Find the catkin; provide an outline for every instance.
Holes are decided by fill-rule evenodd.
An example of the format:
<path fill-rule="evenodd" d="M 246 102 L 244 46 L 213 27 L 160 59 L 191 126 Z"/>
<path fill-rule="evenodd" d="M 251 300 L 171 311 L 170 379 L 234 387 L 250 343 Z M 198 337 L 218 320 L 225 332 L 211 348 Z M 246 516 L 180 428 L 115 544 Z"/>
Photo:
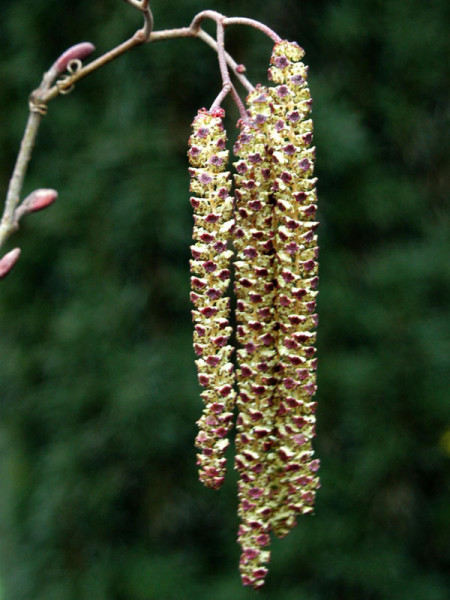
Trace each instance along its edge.
<path fill-rule="evenodd" d="M 274 533 L 281 538 L 295 525 L 297 515 L 311 512 L 319 479 L 315 476 L 320 462 L 313 458 L 312 439 L 315 434 L 315 403 L 312 398 L 316 391 L 316 300 L 318 280 L 318 249 L 315 231 L 318 225 L 315 219 L 317 206 L 316 180 L 313 176 L 315 148 L 311 147 L 312 136 L 311 99 L 306 79 L 307 67 L 301 62 L 304 52 L 297 44 L 283 41 L 275 45 L 272 55 L 269 76 L 277 85 L 270 89 L 275 122 L 270 134 L 273 153 L 273 175 L 272 188 L 275 200 L 274 213 L 277 226 L 275 237 L 275 265 L 277 284 L 276 309 L 279 331 L 277 342 L 280 372 L 279 403 L 275 423 L 277 443 L 276 459 L 278 464 L 271 524 Z"/>
<path fill-rule="evenodd" d="M 228 249 L 228 241 L 234 225 L 233 214 L 233 201 L 229 194 L 231 183 L 230 174 L 226 169 L 228 158 L 225 133 L 222 120 L 224 112 L 221 108 L 211 112 L 201 108 L 194 120 L 192 134 L 189 140 L 190 190 L 195 196 L 190 199 L 194 212 L 194 220 L 191 268 L 191 300 L 195 307 L 192 313 L 194 325 L 194 350 L 198 357 L 196 361 L 199 383 L 204 389 L 201 395 L 204 402 L 204 411 L 198 422 L 199 431 L 195 441 L 199 451 L 197 458 L 200 479 L 207 487 L 218 488 L 223 483 L 226 467 L 225 451 L 229 444 L 227 436 L 232 426 L 235 395 L 234 386 L 234 369 L 231 359 L 233 349 L 228 343 L 231 330 L 229 323 L 230 301 L 226 294 L 230 279 L 229 263 L 233 252 Z"/>
<path fill-rule="evenodd" d="M 243 346 L 238 352 L 237 380 L 239 388 L 237 403 L 239 410 L 236 443 L 236 466 L 240 473 L 239 492 L 239 513 L 241 520 L 238 537 L 242 550 L 240 569 L 243 583 L 258 589 L 263 585 L 269 559 L 270 531 L 283 538 L 296 523 L 297 515 L 311 512 L 319 482 L 315 474 L 320 462 L 313 459 L 312 440 L 315 433 L 315 402 L 311 399 L 316 390 L 315 330 L 316 326 L 317 262 L 316 180 L 312 177 L 315 153 L 312 143 L 311 99 L 306 82 L 307 69 L 300 61 L 304 53 L 298 45 L 282 41 L 274 47 L 269 76 L 278 85 L 268 88 L 259 86 L 247 98 L 249 120 L 243 121 L 235 152 L 240 159 L 235 165 L 236 226 L 234 240 L 236 251 L 237 340 Z"/>
<path fill-rule="evenodd" d="M 238 410 L 235 465 L 240 474 L 239 489 L 239 514 L 241 521 L 238 537 L 242 550 L 240 569 L 243 583 L 258 588 L 263 585 L 269 559 L 270 525 L 270 454 L 273 443 L 274 398 L 278 381 L 278 363 L 275 350 L 276 322 L 274 313 L 275 295 L 273 208 L 271 189 L 271 157 L 267 150 L 268 130 L 271 120 L 270 94 L 266 88 L 259 86 L 247 98 L 249 118 L 240 122 L 241 131 L 234 149 L 236 156 L 241 159 L 235 164 L 236 227 L 233 240 L 236 249 L 235 278 L 237 340 L 241 347 L 237 352 L 238 362 L 237 379 L 239 390 L 237 401 Z"/>
<path fill-rule="evenodd" d="M 275 44 L 268 76 L 276 85 L 269 87 L 258 85 L 247 97 L 247 116 L 239 121 L 240 132 L 235 147 L 235 207 L 230 196 L 231 179 L 226 167 L 228 155 L 222 119 L 224 111 L 202 109 L 194 120 L 189 152 L 194 227 L 191 266 L 191 298 L 193 303 L 194 345 L 199 382 L 204 388 L 202 395 L 205 405 L 196 440 L 200 478 L 207 487 L 217 488 L 223 483 L 225 472 L 224 453 L 229 443 L 227 436 L 232 425 L 235 399 L 238 407 L 235 466 L 239 473 L 238 491 L 240 524 L 237 538 L 242 548 L 240 570 L 243 583 L 259 589 L 264 583 L 270 556 L 270 533 L 283 537 L 294 526 L 298 515 L 312 512 L 318 483 L 317 471 L 320 463 L 313 455 L 312 441 L 315 434 L 316 348 L 318 264 L 316 180 L 313 176 L 315 152 L 312 142 L 311 99 L 307 82 L 307 67 L 301 62 L 304 52 L 296 43 L 282 41 Z M 236 309 L 237 370 L 235 375 L 231 359 L 230 300 L 227 296 L 232 252 L 227 246 L 232 236 L 235 249 L 234 274 Z M 238 390 L 237 398 L 234 390 L 235 378 Z"/>

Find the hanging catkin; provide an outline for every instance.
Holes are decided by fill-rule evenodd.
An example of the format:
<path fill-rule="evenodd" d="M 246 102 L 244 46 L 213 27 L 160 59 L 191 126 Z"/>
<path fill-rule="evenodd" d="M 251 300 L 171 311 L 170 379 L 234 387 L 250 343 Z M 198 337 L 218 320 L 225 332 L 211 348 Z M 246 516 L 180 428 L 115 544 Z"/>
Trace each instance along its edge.
<path fill-rule="evenodd" d="M 239 514 L 241 521 L 238 538 L 242 551 L 240 566 L 243 583 L 257 588 L 263 585 L 269 559 L 270 508 L 271 486 L 270 454 L 273 445 L 274 399 L 278 382 L 278 364 L 275 346 L 277 329 L 274 311 L 276 294 L 274 264 L 273 198 L 271 191 L 271 157 L 267 152 L 267 143 L 271 121 L 270 94 L 259 85 L 247 98 L 249 118 L 240 122 L 241 132 L 234 149 L 235 153 L 240 159 L 235 165 L 236 228 L 233 241 L 237 252 L 235 263 L 235 277 L 237 340 L 241 347 L 238 351 L 238 410 L 235 465 L 240 474 L 239 489 Z"/>
<path fill-rule="evenodd" d="M 296 524 L 296 515 L 312 511 L 318 479 L 315 475 L 320 462 L 313 460 L 312 439 L 315 434 L 315 402 L 311 399 L 316 390 L 316 338 L 315 329 L 317 322 L 316 308 L 318 257 L 317 237 L 315 233 L 318 224 L 315 218 L 317 206 L 316 179 L 312 177 L 316 150 L 312 146 L 311 98 L 306 80 L 307 68 L 301 61 L 304 52 L 297 44 L 283 41 L 275 45 L 272 55 L 269 76 L 277 85 L 271 89 L 274 124 L 270 131 L 274 177 L 272 183 L 276 228 L 275 241 L 275 266 L 277 285 L 276 305 L 279 333 L 277 340 L 280 373 L 279 404 L 275 423 L 277 443 L 277 480 L 274 489 L 274 507 L 271 519 L 272 530 L 281 538 Z"/>
<path fill-rule="evenodd" d="M 204 402 L 203 414 L 198 422 L 199 430 L 196 440 L 200 480 L 208 487 L 217 488 L 223 483 L 225 472 L 225 462 L 224 453 L 229 444 L 227 436 L 232 425 L 235 395 L 234 386 L 234 367 L 230 360 L 233 349 L 228 343 L 231 330 L 229 323 L 230 301 L 226 294 L 230 279 L 229 265 L 232 254 L 227 245 L 233 225 L 233 202 L 229 194 L 231 184 L 230 173 L 226 170 L 228 159 L 225 133 L 222 120 L 225 112 L 220 108 L 212 112 L 202 109 L 192 123 L 193 132 L 189 140 L 189 155 L 191 181 L 190 190 L 195 196 L 190 199 L 194 212 L 194 220 L 191 268 L 191 300 L 196 308 L 192 312 L 194 324 L 194 349 L 198 357 L 196 361 L 199 383 L 205 388 L 201 395 Z"/>
<path fill-rule="evenodd" d="M 209 487 L 217 488 L 222 484 L 225 472 L 225 451 L 233 417 L 235 375 L 231 361 L 228 287 L 230 279 L 229 261 L 232 255 L 226 244 L 232 238 L 236 254 L 234 262 L 234 290 L 236 299 L 237 385 L 236 455 L 235 466 L 239 473 L 238 491 L 240 524 L 238 538 L 241 549 L 240 570 L 243 583 L 259 589 L 264 583 L 270 556 L 271 532 L 282 538 L 293 528 L 299 515 L 312 512 L 319 480 L 316 474 L 320 462 L 313 457 L 312 441 L 315 434 L 316 351 L 318 256 L 316 211 L 317 207 L 316 180 L 313 176 L 315 149 L 312 145 L 311 97 L 306 80 L 308 68 L 301 62 L 304 52 L 295 42 L 279 41 L 273 49 L 269 78 L 275 86 L 258 86 L 247 96 L 247 110 L 238 123 L 240 131 L 235 147 L 235 207 L 230 196 L 230 174 L 225 170 L 228 158 L 221 109 L 210 112 L 201 110 L 194 121 L 189 153 L 192 199 L 195 223 L 191 265 L 195 352 L 200 357 L 196 361 L 205 407 L 196 441 L 201 480 Z"/>

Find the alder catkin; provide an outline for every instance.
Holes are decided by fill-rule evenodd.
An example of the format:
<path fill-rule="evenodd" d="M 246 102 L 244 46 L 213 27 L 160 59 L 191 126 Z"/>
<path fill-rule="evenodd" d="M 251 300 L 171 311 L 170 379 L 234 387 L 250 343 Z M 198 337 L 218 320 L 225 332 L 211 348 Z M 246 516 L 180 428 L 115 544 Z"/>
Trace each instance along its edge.
<path fill-rule="evenodd" d="M 241 347 L 237 352 L 238 410 L 235 465 L 240 474 L 238 486 L 240 526 L 238 540 L 242 548 L 240 568 L 243 583 L 258 588 L 263 585 L 270 556 L 267 548 L 270 541 L 270 454 L 273 444 L 274 398 L 278 381 L 278 363 L 275 350 L 276 322 L 274 311 L 276 294 L 274 264 L 273 198 L 271 192 L 271 157 L 266 150 L 271 117 L 270 94 L 266 88 L 259 86 L 247 98 L 249 119 L 240 121 L 241 132 L 233 151 L 240 159 L 235 165 L 236 227 L 233 240 L 236 249 L 235 278 L 237 340 Z"/>
<path fill-rule="evenodd" d="M 200 479 L 207 487 L 218 488 L 223 482 L 226 469 L 225 451 L 229 444 L 227 436 L 232 425 L 235 394 L 234 387 L 234 369 L 231 359 L 233 349 L 228 343 L 231 330 L 229 323 L 230 301 L 226 294 L 230 279 L 229 263 L 233 253 L 228 248 L 228 241 L 234 225 L 233 214 L 233 201 L 229 194 L 231 183 L 230 174 L 226 169 L 228 158 L 225 133 L 222 120 L 224 112 L 221 108 L 211 112 L 201 108 L 194 120 L 192 134 L 189 140 L 190 190 L 195 196 L 190 199 L 194 212 L 194 220 L 191 268 L 191 300 L 196 308 L 192 312 L 194 327 L 194 350 L 198 357 L 196 361 L 199 383 L 204 389 L 201 395 L 204 402 L 203 414 L 198 422 L 199 431 L 196 440 L 196 445 L 199 450 L 197 457 Z"/>
<path fill-rule="evenodd" d="M 258 589 L 264 585 L 270 554 L 271 532 L 282 538 L 293 528 L 299 515 L 312 512 L 319 480 L 316 474 L 320 463 L 313 455 L 312 441 L 315 434 L 316 348 L 318 265 L 316 180 L 313 176 L 315 152 L 312 142 L 311 99 L 307 81 L 307 67 L 301 62 L 304 52 L 296 43 L 280 41 L 273 48 L 269 78 L 276 85 L 256 87 L 247 97 L 247 114 L 238 121 L 240 132 L 235 147 L 235 207 L 230 196 L 231 179 L 226 167 L 228 157 L 221 108 L 212 112 L 202 109 L 194 120 L 189 152 L 194 227 L 191 266 L 191 299 L 195 306 L 193 311 L 196 363 L 205 406 L 196 440 L 200 478 L 208 487 L 217 488 L 223 483 L 225 472 L 224 453 L 229 443 L 227 436 L 232 425 L 234 400 L 237 406 L 235 467 L 239 473 L 238 492 L 240 524 L 237 539 L 241 546 L 240 571 L 243 584 Z M 235 375 L 231 359 L 228 288 L 230 279 L 229 264 L 232 254 L 227 245 L 232 236 L 236 253 L 234 264 L 234 288 L 236 299 L 237 370 Z M 236 376 L 237 398 L 233 387 Z"/>
<path fill-rule="evenodd" d="M 274 176 L 272 187 L 275 201 L 274 211 L 277 228 L 275 238 L 275 266 L 277 282 L 276 310 L 279 330 L 277 345 L 280 371 L 279 404 L 275 422 L 277 442 L 276 458 L 278 467 L 275 471 L 277 479 L 274 488 L 274 508 L 271 518 L 271 526 L 277 536 L 284 537 L 295 524 L 297 515 L 312 512 L 318 481 L 316 474 L 320 461 L 313 459 L 312 439 L 315 434 L 315 403 L 312 398 L 316 391 L 316 332 L 317 321 L 316 308 L 318 258 L 316 210 L 317 206 L 316 179 L 312 177 L 316 150 L 312 146 L 311 98 L 306 79 L 307 67 L 301 62 L 304 52 L 296 43 L 283 41 L 275 45 L 272 55 L 269 76 L 277 85 L 271 89 L 275 126 L 270 130 Z"/>
<path fill-rule="evenodd" d="M 234 151 L 240 159 L 235 165 L 236 228 L 234 233 L 237 310 L 237 340 L 242 347 L 238 351 L 237 381 L 239 388 L 237 403 L 239 410 L 236 441 L 236 467 L 239 471 L 239 515 L 241 519 L 238 540 L 242 547 L 240 569 L 243 583 L 258 589 L 263 585 L 269 559 L 270 531 L 283 538 L 296 523 L 297 515 L 311 512 L 319 482 L 316 476 L 319 461 L 313 459 L 312 440 L 315 430 L 315 404 L 312 399 L 316 389 L 315 329 L 317 325 L 316 305 L 317 263 L 316 179 L 312 177 L 315 153 L 312 143 L 311 99 L 306 82 L 307 68 L 300 62 L 304 51 L 296 44 L 283 41 L 275 45 L 268 76 L 278 85 L 270 88 L 259 86 L 247 97 L 248 119 L 241 122 L 241 132 Z"/>

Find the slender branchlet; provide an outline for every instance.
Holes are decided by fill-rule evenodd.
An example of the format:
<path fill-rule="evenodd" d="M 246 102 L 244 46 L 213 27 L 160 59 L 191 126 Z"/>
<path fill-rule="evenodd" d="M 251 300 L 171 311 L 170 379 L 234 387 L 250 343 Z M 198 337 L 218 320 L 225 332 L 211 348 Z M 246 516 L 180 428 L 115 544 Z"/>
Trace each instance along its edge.
<path fill-rule="evenodd" d="M 60 95 L 72 91 L 77 82 L 137 46 L 146 43 L 186 37 L 198 38 L 218 52 L 222 75 L 227 64 L 238 81 L 249 91 L 254 88 L 244 74 L 246 68 L 238 64 L 225 50 L 223 42 L 223 32 L 226 25 L 238 24 L 232 20 L 227 23 L 227 18 L 214 11 L 204 11 L 195 17 L 189 27 L 177 28 L 169 30 L 153 31 L 153 16 L 150 6 L 149 0 L 123 0 L 141 13 L 144 19 L 144 26 L 138 30 L 126 41 L 86 65 L 82 63 L 96 48 L 89 42 L 83 42 L 75 45 L 63 52 L 44 75 L 40 84 L 32 93 L 29 100 L 30 113 L 13 173 L 9 184 L 5 206 L 0 225 L 0 248 L 17 228 L 18 222 L 15 212 L 20 203 L 20 198 L 24 180 L 42 118 L 47 112 L 48 103 Z M 241 113 L 245 112 L 240 98 L 228 77 L 220 98 L 213 106 L 219 106 L 224 97 L 230 92 Z M 218 26 L 218 39 L 213 38 L 201 28 L 201 22 L 208 17 L 214 19 Z M 250 19 L 244 19 L 246 25 L 257 28 L 272 37 L 273 32 L 262 24 Z M 222 42 L 217 42 L 222 35 Z M 67 75 L 63 74 L 67 68 Z"/>

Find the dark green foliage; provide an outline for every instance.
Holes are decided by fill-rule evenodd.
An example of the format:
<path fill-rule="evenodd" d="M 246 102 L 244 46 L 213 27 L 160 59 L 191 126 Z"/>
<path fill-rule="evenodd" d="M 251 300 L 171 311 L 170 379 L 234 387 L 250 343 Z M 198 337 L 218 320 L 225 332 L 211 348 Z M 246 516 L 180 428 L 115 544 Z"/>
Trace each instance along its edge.
<path fill-rule="evenodd" d="M 83 81 L 72 95 L 54 100 L 44 121 L 24 192 L 40 187 L 58 188 L 59 201 L 45 212 L 28 217 L 10 244 L 24 250 L 16 269 L 0 286 L 0 560 L 5 600 L 243 600 L 254 596 L 239 583 L 235 474 L 218 493 L 203 489 L 196 478 L 193 438 L 201 408 L 191 345 L 188 254 L 191 229 L 186 151 L 190 123 L 199 107 L 211 104 L 220 86 L 215 55 L 197 40 L 178 40 L 137 49 Z M 261 598 L 291 600 L 446 600 L 449 596 L 450 481 L 449 330 L 450 243 L 447 200 L 450 181 L 448 87 L 450 6 L 447 0 L 353 0 L 215 1 L 185 0 L 181 2 L 153 2 L 157 29 L 187 25 L 196 11 L 206 8 L 258 18 L 306 48 L 314 103 L 321 220 L 321 270 L 317 452 L 322 461 L 322 485 L 314 518 L 305 518 L 285 540 L 274 542 L 271 572 Z M 3 0 L 0 9 L 0 187 L 3 198 L 27 114 L 27 97 L 51 62 L 69 45 L 89 39 L 103 52 L 140 27 L 140 16 L 119 0 L 49 1 Z M 262 34 L 238 28 L 229 32 L 230 47 L 239 61 L 246 60 L 251 80 L 264 77 L 271 46 Z"/>

